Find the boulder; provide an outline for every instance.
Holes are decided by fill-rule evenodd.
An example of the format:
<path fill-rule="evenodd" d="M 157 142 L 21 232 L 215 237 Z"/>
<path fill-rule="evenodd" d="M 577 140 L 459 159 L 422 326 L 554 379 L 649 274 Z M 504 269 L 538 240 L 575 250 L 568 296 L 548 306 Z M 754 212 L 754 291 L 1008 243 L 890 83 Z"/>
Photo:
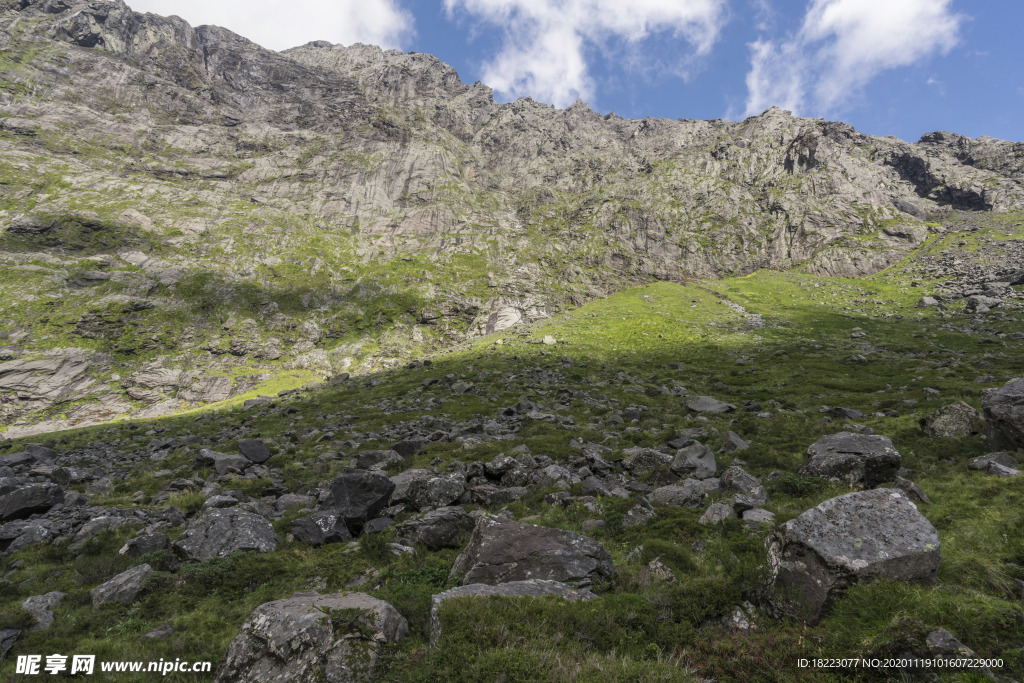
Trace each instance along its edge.
<path fill-rule="evenodd" d="M 982 395 L 982 406 L 986 424 L 986 434 L 991 448 L 999 450 L 1016 450 L 1024 448 L 1024 378 L 1016 378 L 999 388 L 983 390 Z"/>
<path fill-rule="evenodd" d="M 465 491 L 465 480 L 460 474 L 437 475 L 427 472 L 418 476 L 410 477 L 407 482 L 403 480 L 402 493 L 396 493 L 392 498 L 392 504 L 404 504 L 411 510 L 420 510 L 451 505 L 459 499 Z"/>
<path fill-rule="evenodd" d="M 656 513 L 651 509 L 643 505 L 636 505 L 623 515 L 622 524 L 623 528 L 629 528 L 645 524 L 655 517 Z"/>
<path fill-rule="evenodd" d="M 2 629 L 0 632 L 0 661 L 3 661 L 13 647 L 21 633 L 21 630 L 17 629 Z"/>
<path fill-rule="evenodd" d="M 355 464 L 359 469 L 372 470 L 385 470 L 389 464 L 401 462 L 403 458 L 397 451 L 391 450 L 366 450 L 358 453 L 355 458 Z"/>
<path fill-rule="evenodd" d="M 33 631 L 47 630 L 51 627 L 55 618 L 53 609 L 58 606 L 65 596 L 63 592 L 53 591 L 43 595 L 31 596 L 23 601 L 22 606 L 34 619 L 36 623 L 28 630 Z"/>
<path fill-rule="evenodd" d="M 651 501 L 674 507 L 686 507 L 697 508 L 702 506 L 706 496 L 719 490 L 719 482 L 715 479 L 702 480 L 686 479 L 681 484 L 665 486 L 656 489 L 650 493 L 649 497 Z"/>
<path fill-rule="evenodd" d="M 609 580 L 614 570 L 610 554 L 598 543 L 588 537 L 567 531 L 522 523 L 483 515 L 476 526 L 468 544 L 456 559 L 451 570 L 451 577 L 462 584 L 483 583 L 491 585 L 530 579 L 540 579 L 566 582 L 579 586 Z"/>
<path fill-rule="evenodd" d="M 241 455 L 220 453 L 209 449 L 201 449 L 196 458 L 195 463 L 197 468 L 210 468 L 215 470 L 218 474 L 223 475 L 233 471 L 241 471 L 251 464 L 250 460 Z"/>
<path fill-rule="evenodd" d="M 995 463 L 1010 468 L 1015 468 L 1019 465 L 1017 459 L 1009 453 L 1003 452 L 996 452 L 977 457 L 968 464 L 968 467 L 973 470 L 985 471 L 989 468 L 990 464 Z"/>
<path fill-rule="evenodd" d="M 717 471 L 717 466 L 714 453 L 706 445 L 696 442 L 686 447 L 678 450 L 670 467 L 671 471 L 679 476 L 697 479 L 705 479 L 714 477 Z"/>
<path fill-rule="evenodd" d="M 90 593 L 93 607 L 97 607 L 103 604 L 112 602 L 121 603 L 133 603 L 141 591 L 146 579 L 153 571 L 149 564 L 142 564 L 118 575 L 106 582 L 94 588 Z"/>
<path fill-rule="evenodd" d="M 847 494 L 826 501 L 784 524 L 775 533 L 769 547 L 769 564 L 773 572 L 774 588 L 770 601 L 780 611 L 813 624 L 826 614 L 834 600 L 847 587 L 866 580 L 883 579 L 922 582 L 934 581 L 940 560 L 940 541 L 937 531 L 902 491 L 891 489 L 875 489 Z"/>
<path fill-rule="evenodd" d="M 0 497 L 0 521 L 18 520 L 27 518 L 34 514 L 47 512 L 55 506 L 63 503 L 65 495 L 63 489 L 55 484 L 32 484 L 20 487 Z"/>
<path fill-rule="evenodd" d="M 726 440 L 721 449 L 723 452 L 732 452 L 745 450 L 750 447 L 751 442 L 745 440 L 734 432 L 729 431 Z"/>
<path fill-rule="evenodd" d="M 736 411 L 736 406 L 719 400 L 709 396 L 694 396 L 689 399 L 686 404 L 689 409 L 696 412 L 707 413 L 730 413 Z"/>
<path fill-rule="evenodd" d="M 352 537 L 343 517 L 339 513 L 332 511 L 323 511 L 293 520 L 291 530 L 294 538 L 311 545 L 317 546 L 325 544 L 350 541 Z"/>
<path fill-rule="evenodd" d="M 238 446 L 241 455 L 251 462 L 257 464 L 261 464 L 267 461 L 271 455 L 270 451 L 266 444 L 262 440 L 252 439 L 239 441 Z"/>
<path fill-rule="evenodd" d="M 768 493 L 761 483 L 759 479 L 750 474 L 740 467 L 735 465 L 725 469 L 720 478 L 720 485 L 723 490 L 737 492 L 741 496 L 737 503 L 740 507 L 759 507 L 767 503 L 769 499 Z"/>
<path fill-rule="evenodd" d="M 634 447 L 624 451 L 626 456 L 621 463 L 623 467 L 635 476 L 641 476 L 657 470 L 669 468 L 673 463 L 673 456 L 656 449 L 639 447 Z"/>
<path fill-rule="evenodd" d="M 270 523 L 261 516 L 235 508 L 227 509 L 209 509 L 190 522 L 184 532 L 173 544 L 173 550 L 187 560 L 204 562 L 216 557 L 225 557 L 236 551 L 249 550 L 263 553 L 276 551 L 279 540 Z"/>
<path fill-rule="evenodd" d="M 879 435 L 868 435 L 849 432 L 841 432 L 822 437 L 808 448 L 809 460 L 798 470 L 801 476 L 809 477 L 836 478 L 850 485 L 861 485 L 865 488 L 871 488 L 885 482 L 893 480 L 901 464 L 901 457 L 889 438 Z"/>
<path fill-rule="evenodd" d="M 439 508 L 407 521 L 397 527 L 396 538 L 408 545 L 421 544 L 431 551 L 436 551 L 445 548 L 456 548 L 461 547 L 464 535 L 472 531 L 475 525 L 473 518 L 461 507 L 453 506 Z"/>
<path fill-rule="evenodd" d="M 957 401 L 938 410 L 920 419 L 920 426 L 926 435 L 933 438 L 953 438 L 967 436 L 980 433 L 982 428 L 983 421 L 980 413 L 968 404 L 962 401 Z"/>
<path fill-rule="evenodd" d="M 123 547 L 119 550 L 119 554 L 131 557 L 136 557 L 161 550 L 165 549 L 169 544 L 169 539 L 167 535 L 159 532 L 147 534 L 128 540 Z"/>
<path fill-rule="evenodd" d="M 408 623 L 391 604 L 362 593 L 340 593 L 328 595 L 298 593 L 289 598 L 266 603 L 256 608 L 231 644 L 215 678 L 216 683 L 289 683 L 293 681 L 322 681 L 326 683 L 368 682 L 373 680 L 379 651 L 383 645 L 400 641 L 408 631 Z"/>
<path fill-rule="evenodd" d="M 736 517 L 736 514 L 732 507 L 719 503 L 712 503 L 705 511 L 698 522 L 703 525 L 719 524 L 727 519 Z"/>
<path fill-rule="evenodd" d="M 483 597 L 491 596 L 540 597 L 550 595 L 573 602 L 593 600 L 595 596 L 586 588 L 578 589 L 561 582 L 548 580 L 525 580 L 492 585 L 477 583 L 456 587 L 434 595 L 431 599 L 430 624 L 429 628 L 430 646 L 436 647 L 441 633 L 441 621 L 440 614 L 445 601 L 454 598 Z"/>
<path fill-rule="evenodd" d="M 389 477 L 382 473 L 356 469 L 347 469 L 338 474 L 331 487 L 333 498 L 333 509 L 341 515 L 352 532 L 356 534 L 366 521 L 379 515 L 384 508 L 388 506 L 395 485 Z"/>

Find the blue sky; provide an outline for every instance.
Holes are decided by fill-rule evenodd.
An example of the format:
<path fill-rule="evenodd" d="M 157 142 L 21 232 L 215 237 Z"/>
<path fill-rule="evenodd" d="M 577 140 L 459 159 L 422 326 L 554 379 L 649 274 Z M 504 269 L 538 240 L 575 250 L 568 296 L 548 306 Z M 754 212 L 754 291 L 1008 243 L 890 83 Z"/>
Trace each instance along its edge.
<path fill-rule="evenodd" d="M 601 114 L 614 111 L 621 116 L 739 120 L 775 104 L 801 115 L 846 121 L 866 133 L 916 140 L 927 131 L 948 130 L 974 137 L 982 135 L 1024 141 L 1024 0 L 629 0 L 217 0 L 127 0 L 135 10 L 179 15 L 194 24 L 217 23 L 277 51 L 316 39 L 346 44 L 361 42 L 433 54 L 455 67 L 465 82 L 481 81 L 494 88 L 499 102 L 526 96 L 564 108 L 579 96 Z"/>

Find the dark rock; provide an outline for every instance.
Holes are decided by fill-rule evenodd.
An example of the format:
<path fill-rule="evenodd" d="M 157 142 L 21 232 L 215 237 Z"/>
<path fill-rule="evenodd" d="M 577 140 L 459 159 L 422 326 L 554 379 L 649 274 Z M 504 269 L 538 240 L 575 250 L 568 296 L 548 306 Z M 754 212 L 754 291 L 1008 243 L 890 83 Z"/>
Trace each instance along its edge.
<path fill-rule="evenodd" d="M 401 492 L 397 486 L 392 501 L 397 504 L 401 503 L 406 504 L 412 510 L 423 510 L 429 508 L 446 506 L 456 502 L 465 491 L 465 481 L 461 475 L 455 474 L 435 476 L 427 472 L 402 481 Z M 401 474 L 394 479 L 397 481 Z"/>
<path fill-rule="evenodd" d="M 431 647 L 436 647 L 441 633 L 440 613 L 445 601 L 452 598 L 497 596 L 538 597 L 553 595 L 568 601 L 592 600 L 595 596 L 587 589 L 576 589 L 564 583 L 550 580 L 524 580 L 508 582 L 496 585 L 477 583 L 456 587 L 432 596 L 431 603 L 429 635 Z"/>
<path fill-rule="evenodd" d="M 256 439 L 239 440 L 238 447 L 241 455 L 251 462 L 257 464 L 261 464 L 267 461 L 271 457 L 271 453 L 264 441 Z"/>
<path fill-rule="evenodd" d="M 983 390 L 982 395 L 982 404 L 986 425 L 986 434 L 991 448 L 1010 450 L 1024 449 L 1024 378 L 1016 378 L 999 388 Z"/>
<path fill-rule="evenodd" d="M 1003 452 L 997 452 L 984 455 L 974 459 L 969 463 L 968 467 L 973 470 L 986 471 L 991 463 L 995 463 L 1010 468 L 1015 468 L 1019 465 L 1017 459 L 1009 453 Z"/>
<path fill-rule="evenodd" d="M 927 634 L 925 643 L 929 654 L 934 657 L 946 657 L 971 659 L 976 657 L 975 652 L 962 643 L 948 631 L 944 629 L 936 629 Z"/>
<path fill-rule="evenodd" d="M 767 503 L 769 499 L 768 493 L 761 483 L 759 479 L 750 474 L 740 467 L 735 465 L 725 469 L 720 478 L 720 487 L 726 491 L 735 491 L 743 495 L 753 502 L 755 506 L 759 507 Z"/>
<path fill-rule="evenodd" d="M 149 564 L 142 564 L 118 575 L 90 591 L 90 595 L 93 607 L 98 607 L 103 604 L 114 602 L 119 603 L 131 603 L 135 601 L 142 589 L 146 579 L 153 571 Z"/>
<path fill-rule="evenodd" d="M 198 454 L 195 461 L 197 468 L 211 468 L 221 475 L 234 471 L 240 472 L 251 464 L 250 460 L 241 455 L 220 453 L 209 449 L 201 449 Z"/>
<path fill-rule="evenodd" d="M 362 534 L 367 535 L 381 532 L 393 526 L 395 522 L 391 519 L 386 517 L 377 517 L 367 522 L 362 529 Z"/>
<path fill-rule="evenodd" d="M 475 523 L 472 517 L 459 506 L 439 508 L 407 521 L 397 527 L 396 538 L 408 544 L 421 544 L 431 551 L 436 551 L 445 548 L 460 548 L 464 541 L 463 535 L 467 535 L 474 529 Z"/>
<path fill-rule="evenodd" d="M 0 632 L 0 661 L 3 661 L 13 647 L 22 631 L 18 629 L 2 629 Z"/>
<path fill-rule="evenodd" d="M 27 518 L 34 514 L 48 512 L 51 508 L 64 502 L 64 491 L 57 484 L 31 484 L 17 489 L 0 497 L 0 521 L 7 521 Z"/>
<path fill-rule="evenodd" d="M 903 492 L 892 489 L 877 489 L 851 493 L 828 500 L 784 524 L 776 532 L 769 551 L 769 563 L 774 574 L 774 594 L 771 600 L 780 611 L 814 624 L 825 614 L 841 591 L 852 584 L 875 579 L 930 582 L 935 579 L 940 559 L 940 539 L 935 529 Z"/>
<path fill-rule="evenodd" d="M 131 557 L 137 557 L 162 550 L 168 547 L 169 543 L 169 539 L 167 535 L 159 532 L 147 534 L 133 538 L 127 541 L 123 547 L 119 550 L 119 554 Z"/>
<path fill-rule="evenodd" d="M 360 469 L 371 470 L 384 470 L 389 464 L 401 462 L 403 458 L 399 453 L 393 450 L 368 450 L 359 452 L 356 456 L 355 465 Z"/>
<path fill-rule="evenodd" d="M 352 536 L 341 513 L 331 511 L 324 511 L 295 519 L 292 523 L 291 532 L 296 539 L 315 546 L 331 543 L 346 542 L 351 540 Z"/>
<path fill-rule="evenodd" d="M 391 604 L 362 593 L 340 593 L 322 596 L 315 593 L 297 593 L 292 597 L 263 604 L 252 613 L 232 642 L 215 678 L 216 683 L 280 683 L 317 680 L 329 683 L 361 682 L 373 680 L 380 649 L 383 645 L 400 641 L 408 631 L 408 623 Z"/>
<path fill-rule="evenodd" d="M 623 528 L 629 528 L 645 524 L 655 517 L 656 513 L 651 509 L 642 505 L 637 505 L 630 509 L 623 515 L 622 524 Z"/>
<path fill-rule="evenodd" d="M 377 516 L 389 503 L 396 484 L 383 473 L 354 469 L 349 469 L 341 472 L 335 479 L 331 487 L 333 499 L 333 507 L 344 519 L 350 530 L 356 534 L 368 520 Z"/>
<path fill-rule="evenodd" d="M 261 516 L 235 508 L 207 510 L 191 522 L 180 537 L 175 541 L 172 547 L 179 555 L 188 560 L 204 562 L 216 557 L 225 557 L 236 551 L 249 550 L 265 553 L 276 550 L 279 540 L 270 523 Z"/>
<path fill-rule="evenodd" d="M 933 438 L 956 438 L 980 433 L 983 425 L 983 419 L 979 412 L 963 401 L 957 401 L 938 410 L 926 416 L 920 420 L 920 426 L 926 435 Z"/>
<path fill-rule="evenodd" d="M 868 488 L 893 480 L 901 463 L 901 458 L 888 437 L 877 435 L 867 435 L 850 432 L 841 432 L 822 437 L 808 448 L 809 460 L 799 469 L 799 475 L 808 477 L 836 478 L 852 486 L 858 484 Z"/>
<path fill-rule="evenodd" d="M 600 544 L 585 536 L 562 530 L 526 524 L 484 516 L 477 523 L 469 543 L 455 561 L 450 576 L 464 585 L 475 583 L 496 584 L 531 579 L 553 580 L 582 585 L 609 580 L 614 570 L 610 555 Z"/>
<path fill-rule="evenodd" d="M 726 440 L 721 449 L 724 452 L 732 452 L 744 450 L 750 447 L 751 443 L 745 440 L 734 432 L 729 431 Z"/>

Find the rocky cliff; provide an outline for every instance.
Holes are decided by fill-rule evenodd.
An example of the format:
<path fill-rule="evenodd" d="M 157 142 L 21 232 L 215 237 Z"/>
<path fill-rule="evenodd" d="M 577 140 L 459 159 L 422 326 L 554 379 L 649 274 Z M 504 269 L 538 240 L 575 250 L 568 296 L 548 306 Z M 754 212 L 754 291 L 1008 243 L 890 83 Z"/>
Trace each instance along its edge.
<path fill-rule="evenodd" d="M 0 397 L 7 423 L 28 416 L 73 422 L 82 409 L 91 421 L 127 413 L 155 415 L 237 395 L 289 372 L 294 382 L 356 368 L 387 366 L 470 336 L 541 318 L 635 282 L 705 278 L 797 267 L 822 275 L 863 275 L 885 268 L 921 244 L 950 211 L 1006 212 L 1024 208 L 1024 144 L 934 132 L 916 143 L 863 135 L 848 125 L 803 118 L 775 109 L 741 122 L 619 118 L 595 113 L 581 101 L 562 111 L 527 99 L 498 105 L 487 86 L 464 84 L 450 66 L 429 55 L 315 42 L 277 54 L 221 28 L 134 12 L 121 1 L 2 0 L 0 4 L 0 249 L 2 262 Z M 54 395 L 54 377 L 75 370 L 75 380 Z"/>

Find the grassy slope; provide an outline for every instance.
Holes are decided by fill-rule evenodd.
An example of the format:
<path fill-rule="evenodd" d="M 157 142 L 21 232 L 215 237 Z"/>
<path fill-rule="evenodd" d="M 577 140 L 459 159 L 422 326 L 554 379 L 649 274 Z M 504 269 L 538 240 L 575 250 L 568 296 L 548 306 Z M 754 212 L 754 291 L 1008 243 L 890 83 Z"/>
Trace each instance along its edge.
<path fill-rule="evenodd" d="M 292 541 L 269 555 L 240 555 L 168 573 L 162 553 L 146 559 L 157 569 L 138 604 L 91 609 L 88 590 L 134 563 L 115 555 L 131 529 L 108 532 L 77 553 L 52 545 L 28 549 L 2 561 L 5 572 L 17 558 L 26 561 L 0 588 L 3 626 L 25 621 L 17 606 L 25 597 L 59 589 L 68 593 L 50 632 L 23 635 L 15 653 L 94 652 L 102 658 L 182 658 L 218 660 L 253 607 L 316 586 L 323 592 L 339 590 L 371 566 L 382 570 L 383 586 L 373 594 L 393 602 L 413 626 L 408 638 L 385 656 L 389 678 L 404 680 L 568 680 L 690 680 L 692 676 L 734 680 L 796 679 L 797 656 L 884 656 L 919 650 L 929 629 L 945 626 L 983 657 L 1003 657 L 1006 675 L 1024 676 L 1021 638 L 1024 610 L 1013 579 L 1024 579 L 1024 479 L 994 479 L 966 469 L 966 461 L 987 451 L 980 438 L 928 439 L 918 429 L 918 417 L 960 398 L 979 408 L 979 390 L 1024 373 L 1021 343 L 1004 335 L 1022 329 L 1020 311 L 987 316 L 984 332 L 962 332 L 970 317 L 941 318 L 938 310 L 912 308 L 923 290 L 908 287 L 902 266 L 865 280 L 826 279 L 795 273 L 758 273 L 748 277 L 683 285 L 661 283 L 625 291 L 524 330 L 493 336 L 418 369 L 384 372 L 375 388 L 360 380 L 291 395 L 255 412 L 230 411 L 64 433 L 55 438 L 57 449 L 118 438 L 127 452 L 158 436 L 200 434 L 215 448 L 229 453 L 236 443 L 217 435 L 230 424 L 272 441 L 289 486 L 329 479 L 341 465 L 316 430 L 342 416 L 364 435 L 388 424 L 438 413 L 457 419 L 487 417 L 525 397 L 576 420 L 574 429 L 543 421 L 527 423 L 513 441 L 487 443 L 467 450 L 457 444 L 433 444 L 402 467 L 488 459 L 521 443 L 558 461 L 573 456 L 570 438 L 604 441 L 617 449 L 662 444 L 686 426 L 714 428 L 705 442 L 717 451 L 730 429 L 755 443 L 739 456 L 756 475 L 796 471 L 812 441 L 844 426 L 824 416 L 821 406 L 840 406 L 872 413 L 895 409 L 901 416 L 858 420 L 893 440 L 906 466 L 934 503 L 918 506 L 940 531 L 943 560 L 934 586 L 880 583 L 853 589 L 830 616 L 814 629 L 763 619 L 749 637 L 699 628 L 736 605 L 759 575 L 763 545 L 735 524 L 712 530 L 696 523 L 702 510 L 660 509 L 655 521 L 623 531 L 621 517 L 635 502 L 600 498 L 600 513 L 545 504 L 543 489 L 508 507 L 517 518 L 578 531 L 584 519 L 604 518 L 608 528 L 593 534 L 609 549 L 620 572 L 608 593 L 592 603 L 567 606 L 546 599 L 449 602 L 441 647 L 431 652 L 425 646 L 430 595 L 442 589 L 456 550 L 393 558 L 381 547 L 387 536 L 369 537 L 354 554 L 334 545 L 317 550 Z M 847 489 L 821 481 L 789 476 L 770 483 L 770 509 L 780 523 Z M 136 491 L 152 494 L 192 468 L 193 454 L 182 448 L 116 486 L 105 504 L 127 506 Z M 768 420 L 745 411 L 700 422 L 687 413 L 683 399 L 660 391 L 677 384 L 739 404 L 755 400 L 776 415 Z M 638 571 L 656 556 L 676 571 L 677 583 L 643 585 Z M 477 385 L 476 393 L 455 398 L 442 383 L 425 389 L 421 380 L 451 374 Z M 138 637 L 166 621 L 176 629 L 171 639 L 139 644 Z M 646 407 L 642 419 L 621 421 L 616 412 L 632 404 Z M 724 298 L 762 316 L 762 329 L 724 303 Z M 257 495 L 266 481 L 240 481 L 226 486 Z M 203 498 L 185 493 L 174 500 L 181 508 L 197 509 Z M 841 680 L 843 673 L 801 672 L 810 680 Z M 430 411 L 418 404 L 430 396 L 447 400 Z M 559 339 L 557 348 L 534 343 L 546 334 Z M 558 375 L 552 386 L 536 381 L 547 371 Z M 283 536 L 290 529 L 288 516 L 274 525 Z M 575 392 L 563 408 L 556 407 L 564 390 Z M 152 471 L 178 469 L 174 475 L 154 479 Z M 370 439 L 361 448 L 388 447 Z M 10 658 L 0 672 L 13 677 Z M 720 469 L 733 457 L 719 454 Z M 856 327 L 868 336 L 850 338 Z"/>

